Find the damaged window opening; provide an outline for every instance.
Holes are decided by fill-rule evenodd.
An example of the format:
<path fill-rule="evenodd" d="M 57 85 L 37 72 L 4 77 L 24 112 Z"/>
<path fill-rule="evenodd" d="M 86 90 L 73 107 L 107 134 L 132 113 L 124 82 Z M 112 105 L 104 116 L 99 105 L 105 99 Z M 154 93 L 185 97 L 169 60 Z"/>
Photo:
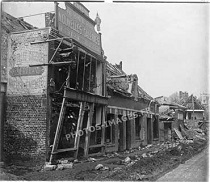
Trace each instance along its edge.
<path fill-rule="evenodd" d="M 59 51 L 57 52 L 55 57 L 54 62 L 60 62 L 64 64 L 66 63 L 64 62 L 70 62 L 69 66 L 67 65 L 59 65 L 53 66 L 54 72 L 54 77 L 50 80 L 54 81 L 55 85 L 54 91 L 52 88 L 52 92 L 55 91 L 62 93 L 63 92 L 63 88 L 66 84 L 65 83 L 68 76 L 68 71 L 70 71 L 70 76 L 68 82 L 70 88 L 72 88 L 87 92 L 96 93 L 98 85 L 96 83 L 96 74 L 102 74 L 101 70 L 97 70 L 97 65 L 101 65 L 102 63 L 97 64 L 97 60 L 91 56 L 85 53 L 78 50 L 78 48 L 74 48 L 77 46 L 74 46 L 70 48 L 64 44 L 63 43 L 60 47 Z M 57 44 L 55 43 L 54 48 Z M 102 86 L 102 84 L 98 86 Z"/>
<path fill-rule="evenodd" d="M 164 123 L 164 137 L 165 141 L 171 141 L 172 133 L 171 135 L 172 123 Z"/>
<path fill-rule="evenodd" d="M 158 120 L 155 116 L 153 124 L 153 137 L 154 139 L 158 139 L 159 135 L 159 131 L 158 133 L 159 129 L 158 124 Z"/>
<path fill-rule="evenodd" d="M 102 122 L 102 109 L 100 105 L 95 105 L 93 117 L 92 125 L 90 129 L 91 130 L 90 139 L 90 145 L 94 145 L 101 144 L 101 138 L 102 134 L 101 136 L 102 131 L 101 122 L 102 124 L 101 120 Z M 97 126 L 99 127 L 96 127 Z"/>
<path fill-rule="evenodd" d="M 140 140 L 140 136 L 141 126 L 141 119 L 139 119 L 143 116 L 137 115 L 139 116 L 135 118 L 135 132 L 136 136 L 135 134 L 136 138 L 135 136 L 136 140 Z"/>
<path fill-rule="evenodd" d="M 54 41 L 54 50 L 58 50 L 56 54 L 53 52 L 51 53 L 56 55 L 52 61 L 57 64 L 50 66 L 50 75 L 52 75 L 49 79 L 51 101 L 52 107 L 51 113 L 50 136 L 50 144 L 52 147 L 52 153 L 63 153 L 67 152 L 71 156 L 78 157 L 76 156 L 88 155 L 88 153 L 94 153 L 102 150 L 101 148 L 104 144 L 104 137 L 102 143 L 102 120 L 104 116 L 104 106 L 99 104 L 90 103 L 78 100 L 78 98 L 67 98 L 69 97 L 62 98 L 64 91 L 68 93 L 68 89 L 63 90 L 65 87 L 74 89 L 77 91 L 90 92 L 99 95 L 103 95 L 102 91 L 104 88 L 102 81 L 103 77 L 103 64 L 93 56 L 87 53 L 82 51 L 74 46 L 70 47 L 63 43 L 58 47 L 58 42 Z M 87 127 L 91 117 L 93 117 L 88 128 Z M 93 112 L 93 116 L 89 113 Z"/>
<path fill-rule="evenodd" d="M 75 147 L 74 146 L 75 135 L 74 137 L 74 135 L 76 131 L 78 118 L 79 112 L 79 104 L 78 102 L 74 102 L 70 100 L 66 103 L 66 110 L 65 115 L 63 121 L 61 133 L 58 146 L 58 149 L 71 148 Z M 61 103 L 61 99 L 53 99 L 52 106 L 52 117 L 50 127 L 50 145 L 52 145 L 54 140 L 56 130 L 58 122 L 60 110 Z"/>

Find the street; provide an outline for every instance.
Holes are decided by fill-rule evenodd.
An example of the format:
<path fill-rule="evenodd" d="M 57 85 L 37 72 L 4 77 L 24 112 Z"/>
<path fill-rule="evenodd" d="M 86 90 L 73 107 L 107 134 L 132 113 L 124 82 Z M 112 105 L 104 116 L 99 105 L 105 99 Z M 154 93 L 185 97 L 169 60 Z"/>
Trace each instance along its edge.
<path fill-rule="evenodd" d="M 184 163 L 185 164 L 180 164 L 177 168 L 166 174 L 157 180 L 158 181 L 199 181 L 208 181 L 208 149 L 206 149 L 200 153 Z"/>

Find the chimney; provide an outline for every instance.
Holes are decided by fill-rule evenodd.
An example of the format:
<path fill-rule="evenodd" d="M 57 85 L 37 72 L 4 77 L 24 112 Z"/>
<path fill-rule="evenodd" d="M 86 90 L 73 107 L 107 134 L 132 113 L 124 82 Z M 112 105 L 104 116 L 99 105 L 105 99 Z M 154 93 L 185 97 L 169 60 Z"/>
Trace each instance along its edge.
<path fill-rule="evenodd" d="M 119 67 L 122 71 L 122 61 L 120 61 Z"/>
<path fill-rule="evenodd" d="M 132 76 L 133 85 L 132 88 L 133 86 L 132 91 L 134 93 L 132 93 L 134 97 L 134 100 L 138 101 L 138 76 L 135 74 L 133 75 Z"/>

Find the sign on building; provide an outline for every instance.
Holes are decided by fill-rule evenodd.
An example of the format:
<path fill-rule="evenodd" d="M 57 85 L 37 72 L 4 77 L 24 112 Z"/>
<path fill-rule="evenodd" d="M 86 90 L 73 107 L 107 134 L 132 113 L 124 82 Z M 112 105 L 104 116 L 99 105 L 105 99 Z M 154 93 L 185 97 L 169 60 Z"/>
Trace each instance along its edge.
<path fill-rule="evenodd" d="M 79 4 L 77 3 L 74 5 L 70 3 L 65 3 L 66 7 L 66 9 L 61 9 L 63 8 L 58 7 L 58 28 L 59 34 L 60 34 L 65 37 L 69 37 L 78 42 L 90 50 L 99 55 L 101 55 L 100 35 L 95 31 L 95 27 L 96 23 L 88 16 L 88 10 Z"/>
<path fill-rule="evenodd" d="M 33 67 L 29 67 L 29 65 L 37 64 L 41 64 L 48 63 L 48 43 L 36 44 L 31 44 L 31 42 L 38 41 L 42 41 L 47 38 L 48 32 L 49 34 L 49 29 L 40 29 L 36 30 L 11 34 L 9 42 L 8 70 L 8 76 L 7 95 L 39 95 L 46 94 L 47 84 L 47 71 L 48 71 L 46 66 Z"/>

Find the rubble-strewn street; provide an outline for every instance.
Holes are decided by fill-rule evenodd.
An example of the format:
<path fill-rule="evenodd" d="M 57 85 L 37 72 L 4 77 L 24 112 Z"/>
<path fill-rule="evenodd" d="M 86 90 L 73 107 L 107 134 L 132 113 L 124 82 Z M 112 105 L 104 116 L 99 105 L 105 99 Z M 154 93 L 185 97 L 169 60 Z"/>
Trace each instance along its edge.
<path fill-rule="evenodd" d="M 0 104 L 0 180 L 34 180 L 53 181 L 68 180 L 111 181 L 154 181 L 194 156 L 207 149 L 209 132 L 209 93 L 207 87 L 208 63 L 207 38 L 209 34 L 206 24 L 208 17 L 208 6 L 201 3 L 197 6 L 182 3 L 171 6 L 171 3 L 103 3 L 82 2 L 77 1 L 51 2 L 2 2 L 1 23 Z M 198 170 L 193 165 L 192 170 Z M 200 162 L 197 167 L 202 166 Z"/>
<path fill-rule="evenodd" d="M 140 181 L 145 180 L 155 180 L 159 177 L 168 172 L 179 165 L 184 163 L 187 160 L 207 147 L 207 136 L 204 136 L 202 140 L 198 138 L 193 141 L 189 142 L 188 140 L 178 141 L 173 143 L 169 142 L 164 143 L 160 144 L 149 145 L 145 148 L 133 149 L 132 150 L 119 153 L 111 153 L 104 156 L 91 157 L 86 160 L 72 161 L 72 162 L 67 159 L 59 160 L 60 164 L 56 165 L 52 165 L 51 164 L 52 168 L 44 169 L 44 166 L 35 168 L 36 167 L 32 168 L 33 164 L 30 166 L 24 166 L 25 162 L 18 166 L 8 166 L 5 171 L 13 173 L 17 176 L 8 178 L 10 179 L 18 180 L 130 180 L 134 181 L 136 180 Z"/>

